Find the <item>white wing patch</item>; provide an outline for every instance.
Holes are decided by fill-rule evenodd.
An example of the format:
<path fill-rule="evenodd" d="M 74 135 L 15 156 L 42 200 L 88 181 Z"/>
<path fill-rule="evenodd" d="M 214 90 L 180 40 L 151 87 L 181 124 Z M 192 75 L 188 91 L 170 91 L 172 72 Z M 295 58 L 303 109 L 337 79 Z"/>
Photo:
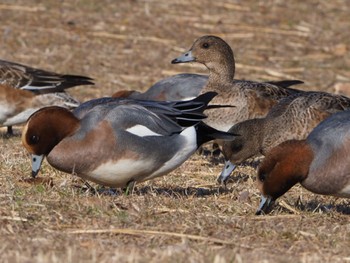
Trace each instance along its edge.
<path fill-rule="evenodd" d="M 151 136 L 163 136 L 160 134 L 158 134 L 154 132 L 145 126 L 141 125 L 137 124 L 139 125 L 136 125 L 125 130 L 128 132 L 135 135 L 140 137 Z"/>
<path fill-rule="evenodd" d="M 181 101 L 185 101 L 192 100 L 196 98 L 197 97 L 193 96 L 191 97 L 186 97 L 182 99 L 181 100 Z"/>
<path fill-rule="evenodd" d="M 58 84 L 53 84 L 45 86 L 35 86 L 31 85 L 31 83 L 30 83 L 28 84 L 27 84 L 24 86 L 20 87 L 20 89 L 27 90 L 40 90 L 51 89 L 57 86 L 58 86 L 59 82 Z"/>

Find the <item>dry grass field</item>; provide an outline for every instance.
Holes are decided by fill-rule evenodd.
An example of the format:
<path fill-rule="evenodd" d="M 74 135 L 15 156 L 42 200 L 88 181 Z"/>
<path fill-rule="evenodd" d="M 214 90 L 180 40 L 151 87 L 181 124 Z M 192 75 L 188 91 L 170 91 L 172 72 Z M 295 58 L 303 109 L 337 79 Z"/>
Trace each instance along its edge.
<path fill-rule="evenodd" d="M 259 194 L 255 186 L 256 165 L 250 163 L 237 169 L 225 189 L 216 185 L 216 179 L 223 164 L 215 164 L 197 154 L 175 171 L 164 177 L 137 185 L 134 195 L 125 196 L 120 190 L 113 194 L 93 193 L 79 178 L 56 171 L 45 162 L 39 176 L 43 181 L 30 181 L 30 160 L 20 141 L 21 127 L 15 127 L 17 136 L 10 138 L 5 137 L 5 129 L 1 129 L 0 166 L 0 262 L 218 262 L 350 262 L 350 204 L 349 200 L 314 195 L 298 186 L 289 191 L 279 202 L 269 216 L 254 216 L 259 200 Z M 215 34 L 225 39 L 234 49 L 236 61 L 236 78 L 258 80 L 300 79 L 306 82 L 300 88 L 311 90 L 333 91 L 350 88 L 350 5 L 348 0 L 319 1 L 240 0 L 66 0 L 1 0 L 0 5 L 0 58 L 58 72 L 85 75 L 95 78 L 96 86 L 72 88 L 69 92 L 82 101 L 111 94 L 120 89 L 133 89 L 144 90 L 159 79 L 181 72 L 206 72 L 205 68 L 194 64 L 171 65 L 170 61 L 188 49 L 197 37 L 207 34 Z"/>

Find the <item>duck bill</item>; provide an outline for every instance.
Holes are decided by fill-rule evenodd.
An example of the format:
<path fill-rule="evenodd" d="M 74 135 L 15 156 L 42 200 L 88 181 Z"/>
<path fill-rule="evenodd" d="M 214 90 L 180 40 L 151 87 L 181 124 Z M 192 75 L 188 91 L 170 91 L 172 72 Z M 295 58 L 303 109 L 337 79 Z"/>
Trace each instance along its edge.
<path fill-rule="evenodd" d="M 259 206 L 257 212 L 256 210 L 256 215 L 268 214 L 271 210 L 272 205 L 273 207 L 274 201 L 271 197 L 267 197 L 263 195 L 261 195 L 261 198 Z"/>
<path fill-rule="evenodd" d="M 195 59 L 192 55 L 192 53 L 193 52 L 189 51 L 180 56 L 176 58 L 171 61 L 172 64 L 184 63 L 191 62 L 195 61 Z"/>
<path fill-rule="evenodd" d="M 235 170 L 236 166 L 229 160 L 228 159 L 225 163 L 225 165 L 220 175 L 217 180 L 219 184 L 223 184 L 226 185 L 227 180 L 231 173 Z"/>
<path fill-rule="evenodd" d="M 37 175 L 40 169 L 42 162 L 44 158 L 44 155 L 38 155 L 32 154 L 32 176 L 34 179 Z"/>

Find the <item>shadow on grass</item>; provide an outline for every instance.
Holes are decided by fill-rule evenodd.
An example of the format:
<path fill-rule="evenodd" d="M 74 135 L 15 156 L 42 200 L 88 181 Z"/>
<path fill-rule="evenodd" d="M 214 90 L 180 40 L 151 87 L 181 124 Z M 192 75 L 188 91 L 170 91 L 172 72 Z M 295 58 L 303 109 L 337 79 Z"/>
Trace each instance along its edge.
<path fill-rule="evenodd" d="M 252 178 L 255 182 L 256 178 L 256 173 L 252 174 L 247 174 L 239 171 L 239 168 L 246 167 L 250 167 L 256 170 L 261 161 L 261 158 L 256 158 L 252 159 L 248 159 L 250 160 L 244 162 L 237 167 L 230 176 L 226 179 L 226 183 L 227 185 L 235 183 L 240 183 L 248 181 L 249 178 Z"/>
<path fill-rule="evenodd" d="M 350 202 L 346 201 L 340 204 L 328 203 L 324 203 L 321 201 L 317 200 L 313 200 L 306 202 L 302 203 L 299 199 L 293 206 L 297 209 L 301 211 L 307 212 L 318 213 L 328 213 L 337 212 L 346 215 L 350 215 Z"/>
<path fill-rule="evenodd" d="M 156 188 L 147 186 L 139 189 L 138 189 L 132 193 L 138 195 L 152 194 L 161 195 L 177 198 L 182 197 L 193 197 L 193 196 L 197 197 L 210 196 L 220 194 L 229 193 L 233 191 L 229 189 L 224 187 L 211 188 L 193 187 L 178 187 L 164 188 L 166 187 Z"/>
<path fill-rule="evenodd" d="M 21 137 L 21 132 L 18 130 L 13 131 L 13 134 L 11 134 L 7 133 L 4 129 L 4 131 L 0 132 L 0 138 L 3 139 L 17 138 Z"/>
<path fill-rule="evenodd" d="M 248 180 L 251 176 L 247 174 L 240 172 L 235 172 L 234 174 L 229 176 L 227 179 L 226 184 L 228 185 L 233 184 L 240 183 L 248 181 Z"/>
<path fill-rule="evenodd" d="M 131 194 L 126 194 L 126 191 L 123 189 L 116 189 L 105 187 L 99 187 L 95 188 L 90 186 L 84 185 L 80 186 L 76 185 L 75 187 L 80 191 L 94 195 L 139 195 L 137 196 L 150 195 L 165 196 L 174 198 L 193 197 L 193 196 L 198 197 L 210 196 L 227 193 L 230 193 L 234 190 L 224 187 L 215 187 L 211 188 L 193 187 L 162 187 L 158 188 L 149 186 L 139 187 L 141 188 L 135 187 Z"/>

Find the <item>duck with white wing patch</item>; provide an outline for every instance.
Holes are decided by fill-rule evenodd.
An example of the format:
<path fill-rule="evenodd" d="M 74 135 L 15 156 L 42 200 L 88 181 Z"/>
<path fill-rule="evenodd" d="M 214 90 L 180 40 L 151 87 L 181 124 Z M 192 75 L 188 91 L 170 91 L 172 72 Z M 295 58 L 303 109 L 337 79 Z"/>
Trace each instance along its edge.
<path fill-rule="evenodd" d="M 99 184 L 114 187 L 123 187 L 135 182 L 140 182 L 164 175 L 175 169 L 188 159 L 198 148 L 201 144 L 214 139 L 232 139 L 234 135 L 216 130 L 204 124 L 202 120 L 206 117 L 203 113 L 209 102 L 217 93 L 210 92 L 200 96 L 193 100 L 181 102 L 160 102 L 110 98 L 103 98 L 90 101 L 83 104 L 72 113 L 60 107 L 48 107 L 37 112 L 30 117 L 23 131 L 22 140 L 23 144 L 33 156 L 33 176 L 36 176 L 40 168 L 44 155 L 53 167 L 68 173 L 75 173 L 82 178 L 93 181 Z"/>

